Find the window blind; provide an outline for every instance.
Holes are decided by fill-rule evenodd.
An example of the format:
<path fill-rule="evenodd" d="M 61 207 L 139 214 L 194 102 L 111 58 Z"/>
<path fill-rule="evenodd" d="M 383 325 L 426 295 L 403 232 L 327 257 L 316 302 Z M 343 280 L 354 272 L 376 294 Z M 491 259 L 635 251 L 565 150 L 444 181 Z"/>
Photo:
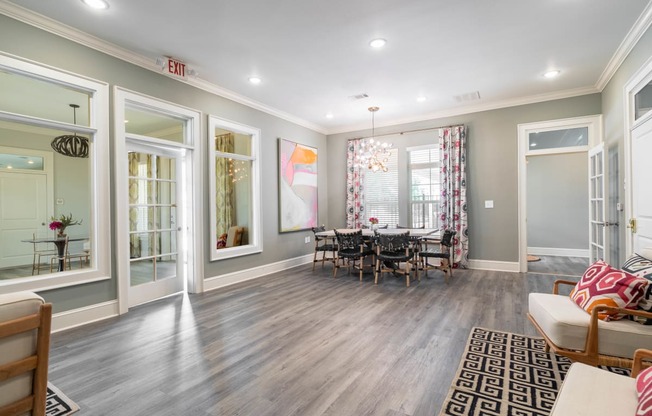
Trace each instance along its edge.
<path fill-rule="evenodd" d="M 393 228 L 399 221 L 398 177 L 398 153 L 397 149 L 391 149 L 387 164 L 388 172 L 375 172 L 367 171 L 365 175 L 365 217 L 363 223 L 369 225 L 368 219 L 372 217 L 379 218 L 379 225 L 388 225 Z"/>

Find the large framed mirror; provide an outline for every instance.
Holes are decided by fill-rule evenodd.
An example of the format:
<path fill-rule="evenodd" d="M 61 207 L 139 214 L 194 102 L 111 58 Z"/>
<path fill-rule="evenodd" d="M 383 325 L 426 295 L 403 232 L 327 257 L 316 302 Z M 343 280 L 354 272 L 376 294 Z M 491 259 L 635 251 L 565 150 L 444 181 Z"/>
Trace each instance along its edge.
<path fill-rule="evenodd" d="M 108 88 L 106 84 L 76 76 L 6 56 L 0 54 L 0 132 L 0 293 L 21 290 L 39 290 L 110 278 L 109 271 L 110 247 L 108 222 L 110 217 L 108 194 Z"/>
<path fill-rule="evenodd" d="M 261 216 L 260 209 L 260 130 L 250 126 L 213 116 L 209 116 L 208 140 L 210 176 L 210 228 L 211 260 L 217 260 L 261 252 L 262 248 Z"/>

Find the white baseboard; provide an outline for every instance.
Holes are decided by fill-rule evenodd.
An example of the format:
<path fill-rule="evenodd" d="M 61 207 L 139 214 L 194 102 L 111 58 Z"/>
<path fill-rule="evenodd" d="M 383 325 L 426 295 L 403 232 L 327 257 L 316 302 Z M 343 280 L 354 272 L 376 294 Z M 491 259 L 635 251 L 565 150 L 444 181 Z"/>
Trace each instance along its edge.
<path fill-rule="evenodd" d="M 517 262 L 496 261 L 486 260 L 479 260 L 469 259 L 468 265 L 469 269 L 485 270 L 496 271 L 515 272 L 519 272 L 519 263 Z"/>
<path fill-rule="evenodd" d="M 204 279 L 204 291 L 213 290 L 249 280 L 255 279 L 272 273 L 285 270 L 312 262 L 314 254 L 312 253 L 306 255 L 256 267 L 226 274 Z"/>
<path fill-rule="evenodd" d="M 576 257 L 580 257 L 589 258 L 589 249 L 580 249 L 558 248 L 536 247 L 527 247 L 527 253 L 531 255 L 544 256 L 555 256 Z"/>
<path fill-rule="evenodd" d="M 118 300 L 113 300 L 80 308 L 54 314 L 52 318 L 52 333 L 74 328 L 83 325 L 120 315 L 119 314 Z"/>

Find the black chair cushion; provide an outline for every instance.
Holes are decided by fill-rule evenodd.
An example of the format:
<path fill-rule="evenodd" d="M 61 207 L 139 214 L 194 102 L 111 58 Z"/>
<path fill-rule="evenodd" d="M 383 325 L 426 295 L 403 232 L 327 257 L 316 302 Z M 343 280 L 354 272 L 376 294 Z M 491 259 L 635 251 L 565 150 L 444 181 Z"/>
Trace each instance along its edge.
<path fill-rule="evenodd" d="M 412 255 L 406 255 L 404 251 L 400 252 L 382 251 L 378 255 L 378 259 L 382 261 L 402 262 L 406 262 L 412 259 Z"/>
<path fill-rule="evenodd" d="M 450 258 L 450 253 L 448 252 L 442 252 L 436 249 L 429 249 L 427 250 L 421 251 L 419 252 L 419 256 L 423 257 L 436 258 L 446 258 L 446 259 Z"/>
<path fill-rule="evenodd" d="M 315 247 L 315 250 L 318 251 L 336 251 L 338 250 L 338 246 L 335 244 L 325 244 Z"/>
<path fill-rule="evenodd" d="M 351 258 L 355 258 L 367 256 L 373 254 L 373 251 L 369 249 L 365 249 L 361 252 L 359 248 L 351 248 L 347 249 L 342 249 L 338 251 L 338 256 L 340 257 Z"/>

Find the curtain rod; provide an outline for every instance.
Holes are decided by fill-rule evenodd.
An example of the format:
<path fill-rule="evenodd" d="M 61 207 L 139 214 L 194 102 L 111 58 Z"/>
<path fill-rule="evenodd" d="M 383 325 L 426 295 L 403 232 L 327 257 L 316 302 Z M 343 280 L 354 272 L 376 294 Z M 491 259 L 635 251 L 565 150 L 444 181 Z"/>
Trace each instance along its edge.
<path fill-rule="evenodd" d="M 458 126 L 464 126 L 462 125 L 449 125 L 445 126 L 440 126 L 428 128 L 417 129 L 402 131 L 394 133 L 390 133 L 378 134 L 371 136 L 355 137 L 347 139 L 348 141 L 352 140 L 356 140 L 369 138 L 373 137 L 373 138 L 392 135 L 403 135 L 405 134 L 419 132 L 433 130 L 438 130 L 444 128 L 450 128 Z"/>

